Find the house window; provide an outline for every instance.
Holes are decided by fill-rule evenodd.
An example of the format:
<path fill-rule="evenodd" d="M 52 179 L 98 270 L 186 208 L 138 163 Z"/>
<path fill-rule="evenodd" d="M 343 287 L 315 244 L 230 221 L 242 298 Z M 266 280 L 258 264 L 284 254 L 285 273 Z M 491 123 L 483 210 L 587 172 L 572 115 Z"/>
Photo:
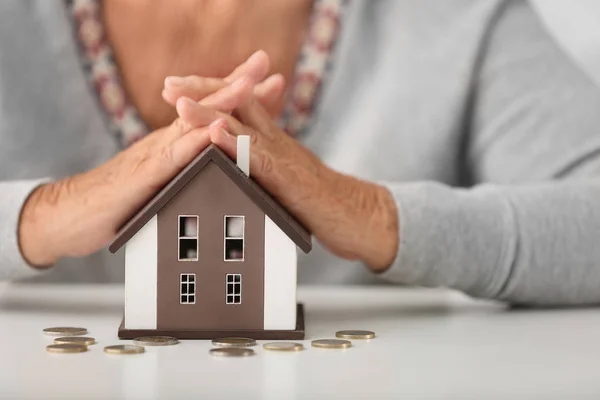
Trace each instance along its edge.
<path fill-rule="evenodd" d="M 195 304 L 195 289 L 196 285 L 195 278 L 195 274 L 180 274 L 180 304 Z"/>
<path fill-rule="evenodd" d="M 241 304 L 242 294 L 242 279 L 241 274 L 226 274 L 226 304 Z"/>
<path fill-rule="evenodd" d="M 225 216 L 224 243 L 224 261 L 244 261 L 244 240 L 245 218 L 244 216 Z"/>
<path fill-rule="evenodd" d="M 178 217 L 178 261 L 198 261 L 198 216 L 183 215 Z"/>

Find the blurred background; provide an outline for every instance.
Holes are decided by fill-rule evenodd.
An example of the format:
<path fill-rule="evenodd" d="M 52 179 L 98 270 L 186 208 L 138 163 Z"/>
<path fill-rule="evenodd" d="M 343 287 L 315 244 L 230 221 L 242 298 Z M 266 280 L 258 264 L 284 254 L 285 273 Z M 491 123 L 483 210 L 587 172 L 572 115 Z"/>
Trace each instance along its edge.
<path fill-rule="evenodd" d="M 548 27 L 557 40 L 563 47 L 596 82 L 600 85 L 600 0 L 578 0 L 574 1 L 556 0 L 530 0 Z"/>

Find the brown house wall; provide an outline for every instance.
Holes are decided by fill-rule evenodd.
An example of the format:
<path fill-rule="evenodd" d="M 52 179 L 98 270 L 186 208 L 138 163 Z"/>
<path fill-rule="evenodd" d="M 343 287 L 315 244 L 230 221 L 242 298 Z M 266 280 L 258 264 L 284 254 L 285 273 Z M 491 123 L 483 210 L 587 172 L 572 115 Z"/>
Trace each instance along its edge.
<path fill-rule="evenodd" d="M 264 323 L 264 214 L 227 176 L 212 160 L 158 213 L 157 329 L 263 329 Z M 224 262 L 224 215 L 245 215 L 245 253 L 243 262 Z M 199 242 L 198 261 L 178 261 L 178 215 L 199 215 Z M 196 273 L 196 304 L 180 304 L 180 273 Z M 229 272 L 242 274 L 242 304 L 226 304 L 226 276 Z"/>

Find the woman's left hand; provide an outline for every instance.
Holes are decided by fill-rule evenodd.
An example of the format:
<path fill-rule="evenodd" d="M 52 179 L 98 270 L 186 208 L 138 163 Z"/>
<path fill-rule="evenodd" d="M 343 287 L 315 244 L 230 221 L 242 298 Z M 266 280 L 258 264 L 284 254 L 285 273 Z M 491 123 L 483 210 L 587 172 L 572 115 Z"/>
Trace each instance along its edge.
<path fill-rule="evenodd" d="M 275 198 L 302 222 L 326 248 L 342 258 L 362 260 L 374 271 L 383 271 L 394 261 L 398 247 L 399 217 L 395 203 L 390 193 L 382 186 L 339 173 L 326 166 L 312 153 L 278 127 L 264 107 L 253 97 L 236 106 L 235 117 L 205 106 L 187 97 L 180 97 L 175 90 L 172 94 L 177 97 L 176 107 L 180 118 L 193 127 L 204 127 L 219 119 L 223 120 L 223 129 L 216 129 L 211 132 L 210 139 L 231 157 L 236 159 L 237 135 L 249 135 L 251 142 L 250 171 L 252 176 Z"/>

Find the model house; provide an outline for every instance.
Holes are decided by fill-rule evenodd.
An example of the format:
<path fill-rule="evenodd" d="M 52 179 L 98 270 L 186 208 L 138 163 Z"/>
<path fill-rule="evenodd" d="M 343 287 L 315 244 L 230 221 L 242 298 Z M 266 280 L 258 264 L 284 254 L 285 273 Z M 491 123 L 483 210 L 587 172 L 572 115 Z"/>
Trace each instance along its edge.
<path fill-rule="evenodd" d="M 109 249 L 113 253 L 125 246 L 125 317 L 118 335 L 124 339 L 145 334 L 169 334 L 176 337 L 205 339 L 237 333 L 256 338 L 299 338 L 304 332 L 296 301 L 296 281 L 297 247 L 308 254 L 312 247 L 310 233 L 249 176 L 249 137 L 238 137 L 237 165 L 216 146 L 211 145 L 149 201 L 120 231 Z"/>

